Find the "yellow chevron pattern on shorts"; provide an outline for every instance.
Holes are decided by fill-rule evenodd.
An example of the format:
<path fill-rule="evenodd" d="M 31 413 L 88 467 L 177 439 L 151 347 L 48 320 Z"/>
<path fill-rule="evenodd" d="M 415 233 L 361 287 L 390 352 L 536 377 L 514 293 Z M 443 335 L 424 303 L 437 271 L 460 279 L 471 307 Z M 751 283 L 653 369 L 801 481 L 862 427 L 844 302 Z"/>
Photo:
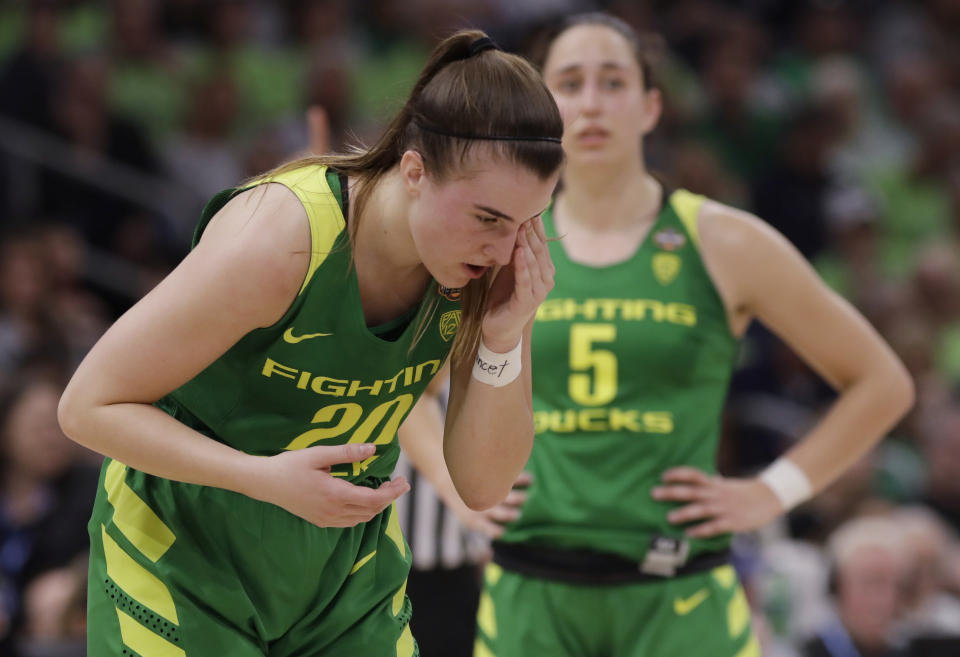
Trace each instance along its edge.
<path fill-rule="evenodd" d="M 484 579 L 488 585 L 495 585 L 499 580 L 502 574 L 502 569 L 498 564 L 490 563 L 485 567 L 484 574 Z"/>
<path fill-rule="evenodd" d="M 407 584 L 407 578 L 393 597 L 392 606 L 392 612 L 394 616 L 397 616 L 400 612 L 402 610 L 405 598 L 405 592 Z"/>
<path fill-rule="evenodd" d="M 727 607 L 727 618 L 729 634 L 731 638 L 738 636 L 749 626 L 750 614 L 749 606 L 744 593 L 742 587 L 738 587 Z"/>
<path fill-rule="evenodd" d="M 496 657 L 494 653 L 490 649 L 483 640 L 479 638 L 475 640 L 473 657 Z"/>
<path fill-rule="evenodd" d="M 399 522 L 395 501 L 391 506 L 390 511 L 390 516 L 385 534 L 395 543 L 401 555 L 406 558 L 406 553 L 405 542 Z"/>
<path fill-rule="evenodd" d="M 349 574 L 352 575 L 365 565 L 368 561 L 374 557 L 376 553 L 376 549 L 374 551 L 357 561 L 352 568 Z"/>
<path fill-rule="evenodd" d="M 480 598 L 478 606 L 477 621 L 478 626 L 485 635 L 492 639 L 497 637 L 497 627 L 495 609 L 492 598 L 487 591 L 483 591 Z"/>
<path fill-rule="evenodd" d="M 133 618 L 121 610 L 117 609 L 122 641 L 128 647 L 143 657 L 186 657 L 185 651 L 177 646 L 151 631 L 142 625 Z"/>
<path fill-rule="evenodd" d="M 107 573 L 116 585 L 132 598 L 175 625 L 179 624 L 177 613 L 171 594 L 163 582 L 128 555 L 108 534 L 105 526 L 101 524 L 101 529 Z"/>
<path fill-rule="evenodd" d="M 747 644 L 737 653 L 735 657 L 761 657 L 759 642 L 752 633 Z"/>
<path fill-rule="evenodd" d="M 396 650 L 397 657 L 412 657 L 415 650 L 415 643 L 408 623 L 405 627 L 397 643 Z"/>
<path fill-rule="evenodd" d="M 736 582 L 736 574 L 734 568 L 729 564 L 727 565 L 719 566 L 711 571 L 711 574 L 715 581 L 721 586 L 726 589 L 732 588 Z"/>
<path fill-rule="evenodd" d="M 111 461 L 106 472 L 104 482 L 108 500 L 114 509 L 113 523 L 122 534 L 143 554 L 153 562 L 158 561 L 174 542 L 176 537 L 157 515 L 125 482 L 126 465 L 118 461 Z"/>

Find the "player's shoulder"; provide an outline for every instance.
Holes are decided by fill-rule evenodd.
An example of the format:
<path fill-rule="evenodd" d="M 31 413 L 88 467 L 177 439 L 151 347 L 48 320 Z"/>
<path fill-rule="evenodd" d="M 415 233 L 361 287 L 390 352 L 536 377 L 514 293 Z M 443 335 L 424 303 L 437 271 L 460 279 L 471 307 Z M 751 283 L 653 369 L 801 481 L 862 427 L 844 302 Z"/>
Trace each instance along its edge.
<path fill-rule="evenodd" d="M 714 253 L 719 257 L 732 259 L 748 257 L 756 252 L 782 249 L 787 243 L 784 237 L 775 229 L 766 222 L 752 213 L 706 198 L 700 207 L 698 219 L 699 231 L 704 249 Z"/>

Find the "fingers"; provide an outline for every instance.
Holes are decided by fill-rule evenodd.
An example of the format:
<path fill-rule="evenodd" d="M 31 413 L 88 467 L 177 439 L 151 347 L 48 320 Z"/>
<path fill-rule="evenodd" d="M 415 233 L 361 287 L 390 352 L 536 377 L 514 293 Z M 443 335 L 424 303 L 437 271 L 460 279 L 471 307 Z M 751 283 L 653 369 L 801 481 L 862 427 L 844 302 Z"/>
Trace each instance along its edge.
<path fill-rule="evenodd" d="M 719 509 L 712 504 L 706 503 L 693 503 L 674 510 L 667 514 L 668 521 L 675 524 L 682 524 L 696 520 L 707 518 L 712 518 L 718 515 Z"/>
<path fill-rule="evenodd" d="M 722 518 L 718 518 L 711 521 L 697 525 L 686 530 L 686 534 L 693 538 L 707 538 L 717 536 L 723 534 L 730 533 L 733 529 L 728 521 Z"/>
<path fill-rule="evenodd" d="M 500 504 L 484 512 L 489 519 L 499 524 L 504 525 L 516 520 L 520 517 L 520 512 L 518 508 L 504 504 Z"/>
<path fill-rule="evenodd" d="M 492 539 L 499 539 L 505 532 L 505 528 L 503 525 L 484 519 L 479 520 L 474 528 L 475 530 L 479 531 L 486 536 Z"/>
<path fill-rule="evenodd" d="M 515 288 L 521 301 L 539 304 L 553 286 L 553 277 L 554 269 L 546 244 L 538 235 L 535 224 L 540 219 L 534 219 L 524 224 L 518 231 L 516 261 L 517 262 Z"/>
<path fill-rule="evenodd" d="M 542 216 L 536 216 L 531 222 L 535 231 L 537 236 L 542 243 L 546 244 L 548 240 L 545 232 L 545 228 L 543 223 Z"/>
<path fill-rule="evenodd" d="M 323 524 L 331 526 L 353 526 L 359 523 L 368 521 L 386 509 L 398 498 L 409 490 L 409 485 L 403 476 L 394 480 L 383 483 L 380 487 L 373 489 L 340 480 L 334 480 L 328 493 L 327 498 L 331 504 L 338 512 L 336 518 Z"/>
<path fill-rule="evenodd" d="M 512 507 L 521 508 L 526 501 L 527 497 L 527 493 L 523 491 L 514 489 L 507 495 L 502 504 Z"/>
<path fill-rule="evenodd" d="M 517 243 L 514 252 L 514 294 L 519 302 L 524 306 L 529 305 L 533 298 L 532 266 L 535 262 L 526 238 L 527 228 L 522 226 L 518 233 Z"/>
<path fill-rule="evenodd" d="M 533 475 L 528 471 L 520 471 L 522 472 L 518 475 L 513 484 L 513 488 L 527 488 L 532 484 L 533 480 Z"/>
<path fill-rule="evenodd" d="M 545 231 L 542 220 L 539 216 L 528 222 L 531 228 L 528 241 L 530 245 L 540 271 L 540 277 L 545 290 L 544 294 L 552 289 L 555 272 L 555 268 L 550 257 Z"/>
<path fill-rule="evenodd" d="M 662 481 L 666 483 L 686 483 L 704 485 L 711 483 L 712 478 L 704 472 L 696 468 L 685 466 L 668 469 L 662 476 Z"/>
<path fill-rule="evenodd" d="M 651 494 L 654 499 L 662 501 L 676 501 L 680 502 L 695 501 L 705 499 L 711 496 L 711 492 L 708 488 L 701 486 L 677 485 L 671 485 L 669 486 L 659 486 L 652 489 Z"/>
<path fill-rule="evenodd" d="M 334 464 L 358 463 L 374 455 L 376 447 L 373 443 L 350 443 L 336 446 L 318 446 L 306 448 L 303 452 L 309 454 L 313 457 L 313 466 L 320 468 L 328 468 Z"/>

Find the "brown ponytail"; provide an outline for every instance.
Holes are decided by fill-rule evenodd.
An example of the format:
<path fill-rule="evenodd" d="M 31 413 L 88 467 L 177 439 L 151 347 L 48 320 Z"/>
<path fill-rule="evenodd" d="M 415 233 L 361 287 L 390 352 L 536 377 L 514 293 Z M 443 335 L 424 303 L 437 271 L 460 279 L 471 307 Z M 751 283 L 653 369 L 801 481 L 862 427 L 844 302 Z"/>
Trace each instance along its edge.
<path fill-rule="evenodd" d="M 486 34 L 477 30 L 463 30 L 445 39 L 432 52 L 404 106 L 372 147 L 348 153 L 307 158 L 283 165 L 269 174 L 274 175 L 310 164 L 323 164 L 356 179 L 355 192 L 352 200 L 354 221 L 349 226 L 351 239 L 355 241 L 358 223 L 373 190 L 383 175 L 400 162 L 404 152 L 414 150 L 420 154 L 429 175 L 439 182 L 459 172 L 468 157 L 479 147 L 504 162 L 522 166 L 545 181 L 559 169 L 563 156 L 560 140 L 563 128 L 561 117 L 553 99 L 537 72 L 526 60 L 493 47 Z M 450 356 L 456 364 L 473 358 L 479 341 L 481 324 L 492 274 L 470 282 L 463 290 L 461 324 Z M 417 332 L 417 340 L 426 328 L 432 312 L 428 312 Z"/>

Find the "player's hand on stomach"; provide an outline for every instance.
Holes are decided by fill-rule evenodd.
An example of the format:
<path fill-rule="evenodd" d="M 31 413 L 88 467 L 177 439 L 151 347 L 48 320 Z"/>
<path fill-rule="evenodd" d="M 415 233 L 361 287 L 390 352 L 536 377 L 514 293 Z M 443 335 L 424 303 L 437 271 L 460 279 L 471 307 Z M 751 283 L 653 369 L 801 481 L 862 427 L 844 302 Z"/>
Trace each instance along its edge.
<path fill-rule="evenodd" d="M 662 477 L 663 485 L 653 488 L 651 495 L 658 500 L 686 503 L 668 512 L 667 519 L 675 525 L 692 525 L 686 529 L 687 535 L 697 538 L 706 538 L 726 533 L 748 531 L 763 527 L 783 512 L 782 506 L 770 488 L 757 479 L 724 478 L 718 475 L 709 475 L 701 470 L 691 467 L 676 467 L 666 471 Z"/>
<path fill-rule="evenodd" d="M 507 352 L 517 345 L 524 328 L 554 285 L 555 268 L 550 257 L 542 219 L 538 216 L 528 221 L 519 229 L 510 264 L 499 271 L 491 287 L 488 308 L 483 320 L 482 329 L 485 345 L 495 352 Z"/>
<path fill-rule="evenodd" d="M 348 444 L 333 446 L 317 446 L 286 452 L 268 458 L 258 458 L 245 492 L 250 496 L 276 505 L 320 527 L 349 527 L 368 521 L 378 514 L 409 489 L 406 479 L 402 477 L 384 483 L 377 489 L 356 485 L 332 475 L 330 471 L 332 465 L 361 462 L 375 453 L 374 444 Z"/>

